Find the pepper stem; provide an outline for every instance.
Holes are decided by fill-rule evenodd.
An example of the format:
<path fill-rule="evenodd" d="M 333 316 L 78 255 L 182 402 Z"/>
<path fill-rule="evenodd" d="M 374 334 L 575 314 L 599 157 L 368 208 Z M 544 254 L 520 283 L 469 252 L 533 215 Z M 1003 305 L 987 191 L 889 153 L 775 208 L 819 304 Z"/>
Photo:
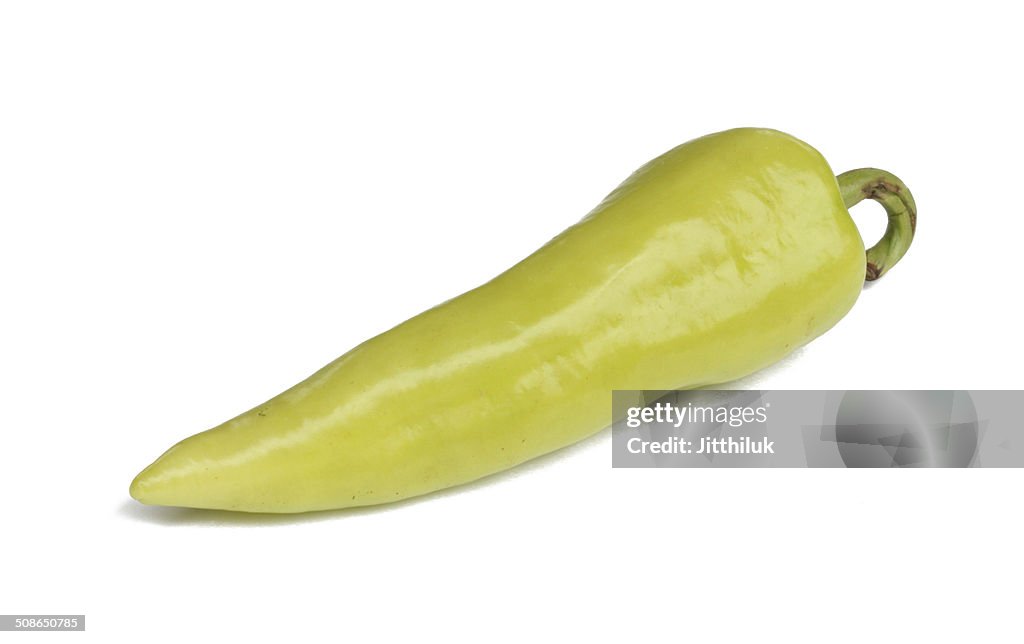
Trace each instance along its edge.
<path fill-rule="evenodd" d="M 836 178 L 845 207 L 849 208 L 866 198 L 873 199 L 882 205 L 888 216 L 887 228 L 882 238 L 866 251 L 866 281 L 876 280 L 896 264 L 909 248 L 915 232 L 917 212 L 913 196 L 905 184 L 895 176 L 885 171 L 872 168 L 863 168 L 842 173 Z"/>

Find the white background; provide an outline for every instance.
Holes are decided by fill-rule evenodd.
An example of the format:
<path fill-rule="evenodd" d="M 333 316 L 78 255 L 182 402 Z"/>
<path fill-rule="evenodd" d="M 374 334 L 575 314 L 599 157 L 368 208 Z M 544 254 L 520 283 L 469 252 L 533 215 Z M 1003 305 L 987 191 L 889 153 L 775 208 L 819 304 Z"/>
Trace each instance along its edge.
<path fill-rule="evenodd" d="M 754 124 L 786 130 L 817 147 L 837 171 L 871 165 L 894 171 L 912 187 L 920 210 L 917 240 L 903 262 L 873 287 L 835 328 L 781 364 L 738 384 L 768 388 L 1024 388 L 1020 367 L 1021 115 L 1019 24 L 996 3 L 619 3 L 520 2 L 501 10 L 487 3 L 11 2 L 0 5 L 0 441 L 0 613 L 86 613 L 85 635 L 32 635 L 24 639 L 206 641 L 235 632 L 359 642 L 593 639 L 1020 641 L 1021 471 L 611 470 L 609 434 L 482 483 L 392 507 L 276 519 L 145 508 L 126 495 L 131 477 L 172 443 L 262 402 L 368 337 L 494 276 L 582 216 L 635 167 L 678 143 L 717 130 Z M 854 215 L 869 242 L 880 236 L 884 217 L 876 205 L 864 205 Z"/>

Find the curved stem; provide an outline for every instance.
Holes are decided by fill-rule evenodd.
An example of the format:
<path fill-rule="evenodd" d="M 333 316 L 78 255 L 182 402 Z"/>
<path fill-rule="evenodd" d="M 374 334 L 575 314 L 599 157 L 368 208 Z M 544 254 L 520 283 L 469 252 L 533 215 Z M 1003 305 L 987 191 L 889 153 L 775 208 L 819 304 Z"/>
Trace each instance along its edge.
<path fill-rule="evenodd" d="M 863 168 L 842 173 L 837 178 L 841 195 L 847 209 L 867 198 L 873 199 L 882 205 L 888 216 L 888 224 L 882 239 L 866 251 L 866 281 L 876 280 L 898 262 L 910 246 L 915 232 L 917 212 L 913 196 L 905 184 L 895 176 L 885 171 L 872 168 Z"/>

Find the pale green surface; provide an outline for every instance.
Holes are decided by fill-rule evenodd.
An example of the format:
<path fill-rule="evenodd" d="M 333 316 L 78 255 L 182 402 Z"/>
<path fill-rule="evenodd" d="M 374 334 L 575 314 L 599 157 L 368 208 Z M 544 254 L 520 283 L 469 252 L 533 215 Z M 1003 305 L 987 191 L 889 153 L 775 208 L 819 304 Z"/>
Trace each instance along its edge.
<path fill-rule="evenodd" d="M 130 494 L 144 503 L 263 512 L 295 512 L 390 502 L 470 481 L 583 439 L 609 424 L 612 389 L 675 389 L 725 382 L 761 369 L 829 329 L 851 308 L 862 288 L 865 272 L 865 247 L 842 201 L 832 170 L 813 148 L 781 132 L 761 129 L 737 129 L 704 137 L 673 149 L 638 170 L 583 219 L 529 257 L 485 285 L 427 311 L 358 346 L 305 381 L 245 414 L 175 445 L 135 479 Z"/>

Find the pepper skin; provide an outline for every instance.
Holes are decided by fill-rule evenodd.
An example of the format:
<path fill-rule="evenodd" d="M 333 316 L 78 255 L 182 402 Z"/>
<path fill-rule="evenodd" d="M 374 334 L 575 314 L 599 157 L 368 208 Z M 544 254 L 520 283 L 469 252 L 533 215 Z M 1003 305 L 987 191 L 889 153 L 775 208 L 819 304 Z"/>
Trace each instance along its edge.
<path fill-rule="evenodd" d="M 472 481 L 581 440 L 608 425 L 612 389 L 661 390 L 696 387 L 733 380 L 763 368 L 828 330 L 848 312 L 861 292 L 872 251 L 895 261 L 908 245 L 915 218 L 912 198 L 898 179 L 880 171 L 857 171 L 860 184 L 841 187 L 824 158 L 811 146 L 776 130 L 745 128 L 713 134 L 676 147 L 640 168 L 580 221 L 492 281 L 429 310 L 361 344 L 289 390 L 219 426 L 178 442 L 134 479 L 129 492 L 142 503 L 257 512 L 289 513 L 370 505 L 399 500 Z M 891 215 L 886 247 L 866 252 L 846 205 L 883 193 L 906 208 Z M 888 266 L 875 266 L 874 277 Z"/>

